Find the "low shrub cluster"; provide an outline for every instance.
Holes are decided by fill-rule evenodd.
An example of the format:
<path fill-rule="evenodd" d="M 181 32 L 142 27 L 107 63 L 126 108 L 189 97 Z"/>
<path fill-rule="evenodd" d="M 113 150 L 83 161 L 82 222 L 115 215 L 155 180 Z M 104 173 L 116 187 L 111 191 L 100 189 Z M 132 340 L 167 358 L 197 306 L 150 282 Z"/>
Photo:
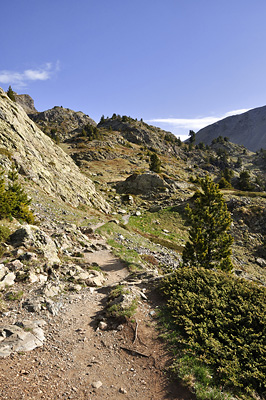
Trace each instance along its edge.
<path fill-rule="evenodd" d="M 167 298 L 167 308 L 170 322 L 168 322 L 169 334 L 177 356 L 172 369 L 182 378 L 181 365 L 188 364 L 185 359 L 194 360 L 197 366 L 202 365 L 210 369 L 212 382 L 240 396 L 248 398 L 256 395 L 265 396 L 266 388 L 266 289 L 254 283 L 228 275 L 223 272 L 217 272 L 200 268 L 183 267 L 175 271 L 172 275 L 165 278 L 162 288 L 163 293 Z M 196 376 L 192 374 L 191 380 L 195 382 Z"/>

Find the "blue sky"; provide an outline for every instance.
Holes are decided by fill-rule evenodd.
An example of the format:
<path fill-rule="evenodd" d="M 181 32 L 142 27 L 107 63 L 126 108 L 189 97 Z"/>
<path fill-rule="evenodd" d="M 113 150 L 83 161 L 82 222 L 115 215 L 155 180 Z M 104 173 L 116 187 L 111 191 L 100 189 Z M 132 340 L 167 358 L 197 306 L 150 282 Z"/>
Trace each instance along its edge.
<path fill-rule="evenodd" d="M 42 1 L 30 0 L 10 0 L 1 3 L 0 85 L 5 91 L 10 84 L 17 93 L 29 93 L 35 101 L 36 108 L 41 111 L 57 105 L 85 112 L 98 122 L 101 115 L 110 116 L 114 113 L 131 116 L 171 131 L 182 138 L 191 129 L 196 130 L 228 115 L 266 104 L 266 0 L 48 0 Z"/>

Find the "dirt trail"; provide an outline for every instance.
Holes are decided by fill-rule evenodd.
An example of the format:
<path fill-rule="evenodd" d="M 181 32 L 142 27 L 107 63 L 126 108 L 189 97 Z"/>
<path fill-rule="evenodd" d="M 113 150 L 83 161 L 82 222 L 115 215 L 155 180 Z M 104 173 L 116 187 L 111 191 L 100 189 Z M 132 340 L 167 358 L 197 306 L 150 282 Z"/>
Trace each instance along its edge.
<path fill-rule="evenodd" d="M 117 328 L 104 331 L 97 329 L 109 286 L 124 279 L 128 273 L 123 263 L 112 255 L 109 250 L 100 250 L 94 253 L 86 254 L 86 262 L 97 262 L 107 274 L 106 286 L 98 289 L 90 290 L 86 289 L 81 293 L 69 295 L 65 300 L 63 310 L 58 316 L 45 318 L 48 323 L 45 329 L 47 339 L 44 346 L 23 354 L 15 354 L 5 359 L 0 359 L 0 399 L 16 400 L 27 399 L 35 400 L 42 399 L 50 400 L 63 399 L 97 399 L 101 400 L 124 399 L 152 400 L 171 399 L 193 399 L 192 395 L 181 386 L 169 384 L 163 370 L 169 361 L 169 356 L 157 336 L 156 324 L 151 314 L 154 304 L 150 301 L 144 301 L 139 304 L 136 321 L 125 325 Z M 138 323 L 138 332 L 137 339 L 133 344 L 136 331 L 136 322 Z M 36 319 L 36 315 L 31 315 L 32 319 Z M 139 352 L 134 353 L 132 349 Z"/>
<path fill-rule="evenodd" d="M 128 275 L 128 271 L 123 262 L 112 254 L 110 250 L 108 249 L 104 240 L 102 239 L 91 239 L 91 243 L 98 246 L 102 246 L 105 247 L 101 250 L 96 251 L 92 253 L 85 253 L 85 261 L 90 264 L 95 263 L 99 265 L 101 269 L 106 275 L 106 281 L 105 285 L 107 286 L 123 280 Z"/>

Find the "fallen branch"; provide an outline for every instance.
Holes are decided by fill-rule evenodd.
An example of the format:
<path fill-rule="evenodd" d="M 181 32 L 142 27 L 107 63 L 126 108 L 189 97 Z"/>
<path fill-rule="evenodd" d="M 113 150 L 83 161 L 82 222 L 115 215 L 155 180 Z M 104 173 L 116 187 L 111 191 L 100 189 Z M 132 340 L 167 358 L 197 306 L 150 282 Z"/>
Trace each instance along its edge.
<path fill-rule="evenodd" d="M 138 339 L 140 343 L 141 344 L 146 347 L 148 346 L 143 342 L 138 334 L 138 324 L 136 321 L 136 325 L 135 330 L 131 324 L 131 326 L 134 332 L 134 336 L 133 343 L 134 345 L 137 339 Z"/>
<path fill-rule="evenodd" d="M 140 352 L 133 349 L 131 349 L 124 347 L 121 346 L 120 348 L 125 351 L 129 353 L 134 356 L 135 355 L 148 358 L 151 356 Z"/>

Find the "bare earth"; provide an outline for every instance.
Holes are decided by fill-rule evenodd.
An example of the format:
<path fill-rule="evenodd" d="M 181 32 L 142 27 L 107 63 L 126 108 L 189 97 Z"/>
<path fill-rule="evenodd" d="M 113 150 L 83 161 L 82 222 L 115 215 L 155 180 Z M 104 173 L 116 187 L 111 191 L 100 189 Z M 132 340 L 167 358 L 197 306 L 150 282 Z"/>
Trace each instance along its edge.
<path fill-rule="evenodd" d="M 85 255 L 88 262 L 97 262 L 107 274 L 108 278 L 105 287 L 91 291 L 87 289 L 80 293 L 76 293 L 65 298 L 64 305 L 61 312 L 56 317 L 46 316 L 47 324 L 45 328 L 46 341 L 44 346 L 23 354 L 14 354 L 7 358 L 0 359 L 0 399 L 16 400 L 27 399 L 87 399 L 115 399 L 150 400 L 172 399 L 187 400 L 194 399 L 193 395 L 180 385 L 169 382 L 167 376 L 164 371 L 169 363 L 170 357 L 159 338 L 155 320 L 150 313 L 156 307 L 152 299 L 140 302 L 135 320 L 117 329 L 112 329 L 104 331 L 97 329 L 108 290 L 108 286 L 120 281 L 127 276 L 128 272 L 119 259 L 115 258 L 109 250 L 102 250 L 97 252 Z M 27 318 L 35 319 L 44 316 L 30 315 L 26 313 Z"/>

